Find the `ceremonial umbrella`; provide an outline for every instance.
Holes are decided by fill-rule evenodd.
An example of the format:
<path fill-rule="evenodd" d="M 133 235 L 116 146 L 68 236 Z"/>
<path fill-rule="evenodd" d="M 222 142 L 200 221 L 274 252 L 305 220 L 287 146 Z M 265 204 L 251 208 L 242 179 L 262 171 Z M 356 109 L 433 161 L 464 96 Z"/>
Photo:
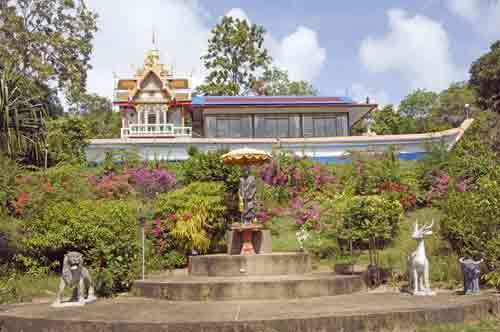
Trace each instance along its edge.
<path fill-rule="evenodd" d="M 243 149 L 234 150 L 221 156 L 224 163 L 232 165 L 237 165 L 241 166 L 262 164 L 272 159 L 272 156 L 268 153 L 262 150 L 247 148 L 241 148 Z"/>

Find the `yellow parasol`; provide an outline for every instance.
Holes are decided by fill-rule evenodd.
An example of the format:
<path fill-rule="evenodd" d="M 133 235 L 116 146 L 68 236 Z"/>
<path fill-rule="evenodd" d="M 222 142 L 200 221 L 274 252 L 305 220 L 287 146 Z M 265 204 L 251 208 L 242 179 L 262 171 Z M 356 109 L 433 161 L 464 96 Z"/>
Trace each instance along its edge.
<path fill-rule="evenodd" d="M 272 156 L 268 153 L 262 150 L 247 148 L 241 148 L 243 149 L 234 150 L 221 156 L 224 163 L 232 165 L 237 165 L 241 166 L 262 164 L 272 159 Z"/>

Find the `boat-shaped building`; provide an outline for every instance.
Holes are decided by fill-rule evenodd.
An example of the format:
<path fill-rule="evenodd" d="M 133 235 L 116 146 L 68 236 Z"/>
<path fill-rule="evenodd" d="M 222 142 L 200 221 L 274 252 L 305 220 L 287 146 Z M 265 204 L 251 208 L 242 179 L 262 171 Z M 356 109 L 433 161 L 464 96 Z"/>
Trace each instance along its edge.
<path fill-rule="evenodd" d="M 458 128 L 436 133 L 397 135 L 377 135 L 351 136 L 353 126 L 378 107 L 367 99 L 359 103 L 348 97 L 334 96 L 330 97 L 308 96 L 192 96 L 191 78 L 174 75 L 171 69 L 161 63 L 158 49 L 154 46 L 146 55 L 144 64 L 131 78 L 121 78 L 115 82 L 114 104 L 121 114 L 122 122 L 121 137 L 113 139 L 92 139 L 86 151 L 88 161 L 103 161 L 107 152 L 113 150 L 135 150 L 146 160 L 183 160 L 188 158 L 188 151 L 192 146 L 201 151 L 231 150 L 244 147 L 258 148 L 270 152 L 280 150 L 308 156 L 326 162 L 345 161 L 351 151 L 383 151 L 395 147 L 401 159 L 420 159 L 432 144 L 443 144 L 449 149 L 459 140 L 472 121 L 468 119 Z"/>

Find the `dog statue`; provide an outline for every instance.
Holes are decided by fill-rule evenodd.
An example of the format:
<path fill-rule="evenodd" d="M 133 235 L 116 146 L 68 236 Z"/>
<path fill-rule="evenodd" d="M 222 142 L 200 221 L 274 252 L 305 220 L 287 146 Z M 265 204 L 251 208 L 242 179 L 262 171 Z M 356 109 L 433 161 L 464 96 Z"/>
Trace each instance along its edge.
<path fill-rule="evenodd" d="M 83 265 L 83 255 L 78 252 L 71 251 L 64 256 L 61 280 L 56 300 L 52 306 L 78 305 L 82 305 L 96 301 L 91 277 L 87 269 Z M 72 296 L 69 301 L 63 301 L 63 294 L 66 287 L 72 288 Z"/>

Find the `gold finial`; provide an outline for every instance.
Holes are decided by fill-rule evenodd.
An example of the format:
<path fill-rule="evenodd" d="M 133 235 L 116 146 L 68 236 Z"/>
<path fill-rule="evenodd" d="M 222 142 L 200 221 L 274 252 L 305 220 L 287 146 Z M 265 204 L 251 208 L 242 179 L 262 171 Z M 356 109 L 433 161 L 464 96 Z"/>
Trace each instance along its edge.
<path fill-rule="evenodd" d="M 154 51 L 158 51 L 158 49 L 156 43 L 156 32 L 154 28 L 153 27 L 152 38 L 152 50 Z"/>

